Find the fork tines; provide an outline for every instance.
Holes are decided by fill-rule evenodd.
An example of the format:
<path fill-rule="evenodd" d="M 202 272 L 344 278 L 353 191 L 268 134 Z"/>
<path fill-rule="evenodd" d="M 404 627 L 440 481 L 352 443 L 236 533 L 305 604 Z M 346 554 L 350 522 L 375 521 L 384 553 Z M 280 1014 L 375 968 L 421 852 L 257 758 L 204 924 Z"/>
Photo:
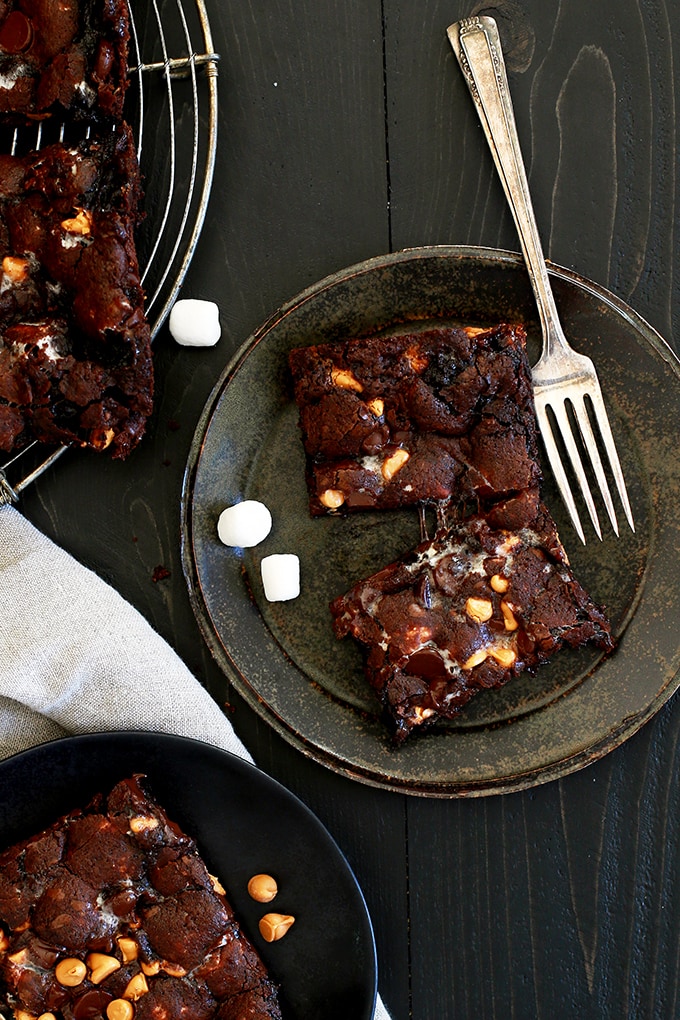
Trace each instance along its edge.
<path fill-rule="evenodd" d="M 559 440 L 565 449 L 569 463 L 588 510 L 596 534 L 601 539 L 602 535 L 598 514 L 592 494 L 584 461 L 589 464 L 598 486 L 614 532 L 619 536 L 619 527 L 597 440 L 592 426 L 588 403 L 591 408 L 619 497 L 631 530 L 636 531 L 624 478 L 594 365 L 586 383 L 580 384 L 570 381 L 566 387 L 534 380 L 534 392 L 537 420 L 550 465 L 562 497 L 578 535 L 584 544 L 586 540 L 571 486 L 558 445 Z"/>

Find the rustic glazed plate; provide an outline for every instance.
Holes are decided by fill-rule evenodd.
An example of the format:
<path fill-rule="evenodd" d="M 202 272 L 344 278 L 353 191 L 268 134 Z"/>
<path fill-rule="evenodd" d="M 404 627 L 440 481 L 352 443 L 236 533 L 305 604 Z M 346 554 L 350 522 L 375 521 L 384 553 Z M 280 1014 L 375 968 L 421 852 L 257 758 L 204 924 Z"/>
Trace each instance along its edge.
<path fill-rule="evenodd" d="M 644 320 L 609 292 L 567 270 L 551 265 L 550 276 L 567 336 L 598 368 L 632 503 L 637 529 L 632 535 L 624 521 L 619 541 L 607 526 L 602 543 L 590 532 L 583 547 L 571 526 L 546 470 L 544 497 L 553 512 L 577 576 L 594 597 L 608 608 L 618 646 L 608 658 L 593 649 L 565 650 L 533 675 L 523 675 L 501 690 L 481 693 L 455 722 L 441 723 L 395 750 L 383 724 L 376 701 L 363 676 L 361 654 L 350 638 L 339 642 L 333 635 L 328 602 L 361 578 L 389 562 L 419 540 L 417 513 L 405 511 L 312 519 L 307 509 L 303 451 L 286 366 L 291 347 L 384 331 L 408 322 L 415 331 L 437 320 L 482 324 L 521 320 L 528 325 L 531 363 L 538 357 L 540 333 L 526 270 L 519 255 L 486 249 L 439 247 L 410 250 L 367 261 L 321 281 L 280 310 L 247 341 L 215 387 L 198 427 L 186 472 L 183 502 L 183 562 L 193 605 L 206 641 L 230 681 L 257 712 L 303 753 L 335 770 L 372 785 L 428 796 L 471 796 L 525 788 L 577 770 L 617 746 L 651 717 L 678 687 L 680 662 L 677 621 L 680 617 L 680 491 L 676 436 L 680 410 L 680 367 L 669 347 Z M 246 497 L 264 501 L 273 513 L 274 526 L 266 541 L 252 550 L 228 549 L 217 539 L 216 524 L 221 509 Z M 302 593 L 296 601 L 269 604 L 264 598 L 259 573 L 261 557 L 276 552 L 297 552 L 301 561 Z"/>
<path fill-rule="evenodd" d="M 322 823 L 290 792 L 244 760 L 202 742 L 160 733 L 120 732 L 62 739 L 39 746 L 0 763 L 0 850 L 34 834 L 69 810 L 86 805 L 95 793 L 108 791 L 120 780 L 135 773 L 145 773 L 149 789 L 175 821 L 195 839 L 210 871 L 220 878 L 242 926 L 280 986 L 282 1011 L 291 1020 L 369 1020 L 373 1015 L 377 983 L 373 932 L 361 892 L 347 863 Z M 245 891 L 250 876 L 261 872 L 272 873 L 278 882 L 277 910 L 295 915 L 296 921 L 282 941 L 268 945 L 259 935 L 258 922 L 265 910 Z"/>

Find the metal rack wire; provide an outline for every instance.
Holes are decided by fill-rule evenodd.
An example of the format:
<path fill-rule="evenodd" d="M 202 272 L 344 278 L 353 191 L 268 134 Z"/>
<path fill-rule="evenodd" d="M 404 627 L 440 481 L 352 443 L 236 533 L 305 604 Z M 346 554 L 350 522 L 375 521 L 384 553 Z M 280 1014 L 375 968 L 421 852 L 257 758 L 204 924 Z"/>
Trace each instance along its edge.
<path fill-rule="evenodd" d="M 127 97 L 126 115 L 134 130 L 145 193 L 145 215 L 137 241 L 141 275 L 146 295 L 146 310 L 153 339 L 165 321 L 181 287 L 194 254 L 205 219 L 213 179 L 217 141 L 217 68 L 219 57 L 214 50 L 205 0 L 156 0 L 138 5 L 139 17 L 134 16 L 138 0 L 129 0 L 131 23 L 130 86 Z M 35 442 L 0 464 L 0 504 L 15 503 L 23 490 L 50 468 L 68 448 L 59 446 L 55 450 Z M 8 144 L 12 152 L 24 146 L 40 148 L 46 140 L 42 121 L 28 144 L 15 130 Z M 60 126 L 59 137 L 63 139 L 64 127 Z"/>

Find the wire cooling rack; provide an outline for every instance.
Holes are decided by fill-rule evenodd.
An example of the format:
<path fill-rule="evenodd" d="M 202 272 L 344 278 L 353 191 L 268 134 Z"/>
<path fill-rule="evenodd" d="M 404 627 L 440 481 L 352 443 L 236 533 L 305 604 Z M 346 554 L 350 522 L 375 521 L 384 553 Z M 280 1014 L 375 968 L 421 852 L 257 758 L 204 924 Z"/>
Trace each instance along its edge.
<path fill-rule="evenodd" d="M 134 129 L 145 194 L 144 217 L 136 241 L 151 333 L 154 338 L 167 317 L 189 268 L 204 222 L 213 178 L 217 139 L 217 75 L 218 55 L 214 51 L 208 16 L 203 0 L 129 0 L 131 20 L 130 81 L 126 103 L 126 117 Z M 0 464 L 0 505 L 17 501 L 22 491 L 51 467 L 67 448 L 34 443 Z M 29 137 L 22 128 L 3 141 L 3 151 L 17 152 L 30 148 L 37 149 L 54 139 L 54 130 L 62 140 L 65 127 L 46 128 L 41 121 Z"/>

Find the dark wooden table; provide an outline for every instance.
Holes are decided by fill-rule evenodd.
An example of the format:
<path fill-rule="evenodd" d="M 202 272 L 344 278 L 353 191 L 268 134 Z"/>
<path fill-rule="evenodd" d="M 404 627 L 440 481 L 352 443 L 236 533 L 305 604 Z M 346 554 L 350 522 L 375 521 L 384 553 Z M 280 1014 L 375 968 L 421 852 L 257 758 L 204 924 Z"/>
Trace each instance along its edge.
<path fill-rule="evenodd" d="M 677 332 L 679 259 L 676 113 L 680 106 L 680 33 L 670 4 L 615 0 L 503 0 L 473 9 L 459 0 L 237 0 L 209 0 L 215 47 L 220 54 L 220 143 L 211 211 L 182 295 L 215 300 L 220 306 L 223 337 L 215 349 L 191 350 L 178 347 L 163 329 L 155 343 L 158 391 L 150 432 L 140 449 L 123 465 L 83 453 L 70 453 L 22 496 L 21 508 L 30 520 L 114 585 L 165 636 L 221 703 L 229 703 L 234 726 L 260 766 L 300 796 L 326 825 L 346 854 L 364 891 L 376 931 L 381 993 L 395 1020 L 672 1017 L 680 1015 L 680 757 L 680 707 L 674 699 L 628 742 L 581 772 L 522 792 L 471 800 L 435 800 L 387 792 L 347 779 L 309 760 L 278 736 L 243 703 L 212 660 L 192 614 L 180 559 L 180 493 L 190 443 L 204 403 L 232 353 L 281 304 L 325 275 L 371 256 L 412 246 L 451 243 L 518 249 L 517 238 L 464 82 L 445 35 L 448 24 L 473 13 L 493 13 L 500 26 L 539 225 L 548 257 L 613 290 L 672 343 Z M 170 570 L 165 580 L 152 580 L 159 564 Z"/>

